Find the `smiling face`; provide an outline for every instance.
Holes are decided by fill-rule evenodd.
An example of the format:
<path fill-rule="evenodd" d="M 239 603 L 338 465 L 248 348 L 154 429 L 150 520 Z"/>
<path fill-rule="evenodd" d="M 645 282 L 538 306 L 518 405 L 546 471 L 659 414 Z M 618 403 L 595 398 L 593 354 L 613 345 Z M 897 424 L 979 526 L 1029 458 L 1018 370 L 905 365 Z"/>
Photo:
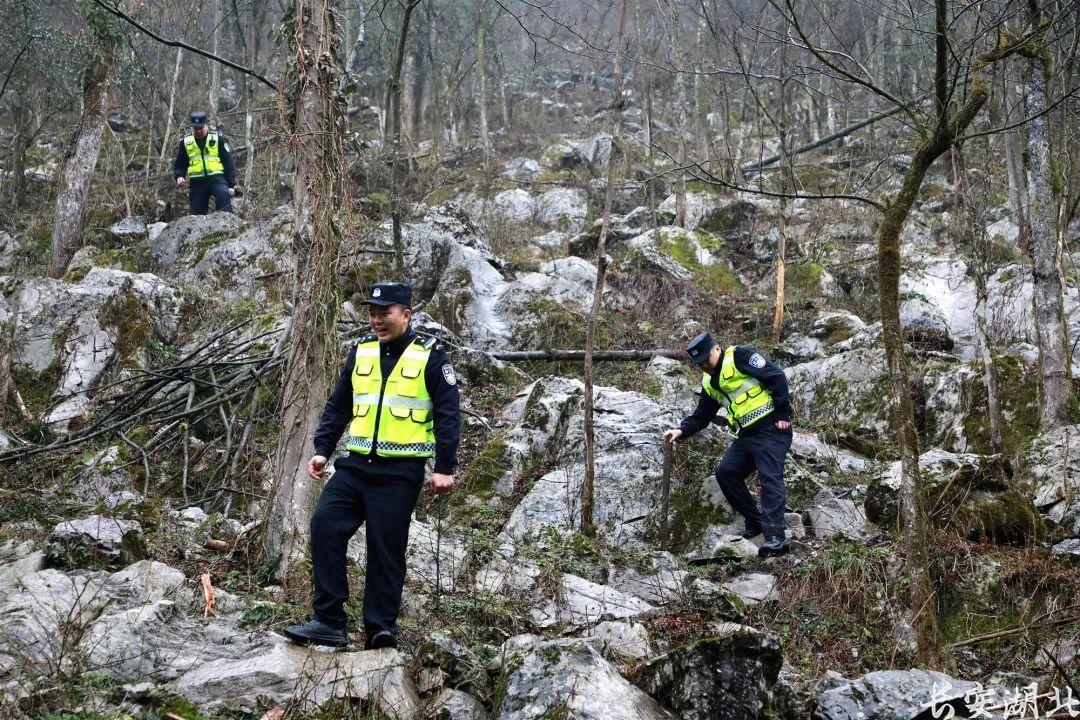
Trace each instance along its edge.
<path fill-rule="evenodd" d="M 373 331 L 375 332 L 380 342 L 388 342 L 403 336 L 407 330 L 412 313 L 411 309 L 399 304 L 384 306 L 372 304 L 369 307 L 369 317 Z"/>

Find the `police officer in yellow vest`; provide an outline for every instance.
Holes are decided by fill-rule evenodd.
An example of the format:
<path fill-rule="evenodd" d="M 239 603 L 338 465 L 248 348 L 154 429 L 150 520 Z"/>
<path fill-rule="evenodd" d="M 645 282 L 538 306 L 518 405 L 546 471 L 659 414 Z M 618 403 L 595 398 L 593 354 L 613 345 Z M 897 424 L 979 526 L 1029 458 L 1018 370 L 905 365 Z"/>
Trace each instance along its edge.
<path fill-rule="evenodd" d="M 785 458 L 792 442 L 791 411 L 787 379 L 782 370 L 751 346 L 721 346 L 707 333 L 702 333 L 691 341 L 687 349 L 693 361 L 704 372 L 697 410 L 682 422 L 680 428 L 665 431 L 665 443 L 690 437 L 704 428 L 721 412 L 729 429 L 736 437 L 716 469 L 716 478 L 725 497 L 734 510 L 745 518 L 743 537 L 752 538 L 764 532 L 764 539 L 759 549 L 759 556 L 782 555 L 790 550 L 784 528 L 786 492 L 783 476 Z M 756 468 L 761 486 L 761 506 L 760 510 L 744 482 Z"/>
<path fill-rule="evenodd" d="M 324 488 L 311 521 L 311 548 L 314 582 L 314 620 L 284 629 L 286 636 L 295 641 L 341 647 L 347 644 L 348 629 L 344 605 L 349 595 L 345 548 L 362 523 L 366 525 L 367 564 L 363 606 L 365 648 L 396 647 L 397 620 L 406 569 L 406 551 L 411 515 L 423 485 L 428 458 L 435 458 L 430 484 L 434 494 L 452 490 L 460 430 L 459 399 L 456 376 L 445 351 L 432 338 L 420 338 L 410 326 L 412 293 L 410 285 L 395 283 L 374 284 L 368 302 L 372 333 L 358 340 L 350 351 L 314 437 L 315 454 L 307 467 L 311 478 L 320 479 L 344 432 L 348 454 L 335 460 L 335 472 Z"/>
<path fill-rule="evenodd" d="M 181 137 L 174 163 L 174 179 L 178 188 L 189 184 L 189 202 L 192 215 L 206 215 L 209 210 L 209 197 L 214 195 L 216 210 L 232 212 L 231 198 L 235 193 L 235 167 L 228 141 L 219 131 L 208 128 L 206 113 L 197 111 L 190 114 L 191 129 Z"/>

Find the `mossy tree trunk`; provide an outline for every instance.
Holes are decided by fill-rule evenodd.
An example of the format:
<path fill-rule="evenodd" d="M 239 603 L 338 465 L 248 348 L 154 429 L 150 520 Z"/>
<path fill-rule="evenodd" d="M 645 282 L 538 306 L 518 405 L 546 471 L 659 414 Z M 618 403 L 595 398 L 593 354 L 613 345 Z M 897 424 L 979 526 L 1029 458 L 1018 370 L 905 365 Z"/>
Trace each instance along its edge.
<path fill-rule="evenodd" d="M 335 272 L 342 237 L 334 221 L 343 190 L 343 160 L 338 83 L 340 70 L 338 34 L 334 26 L 334 0 L 296 0 L 285 20 L 290 33 L 290 51 L 286 92 L 289 116 L 286 121 L 296 164 L 294 199 L 296 214 L 292 253 L 296 259 L 292 277 L 293 311 L 289 333 L 284 383 L 281 430 L 275 454 L 272 502 L 265 540 L 268 557 L 276 563 L 276 576 L 286 583 L 297 576 L 309 539 L 309 524 L 321 487 L 307 476 L 307 461 L 312 456 L 311 440 L 328 393 L 330 370 L 337 358 Z"/>
<path fill-rule="evenodd" d="M 909 589 L 909 606 L 914 615 L 920 663 L 933 664 L 939 649 L 938 612 L 929 570 L 929 540 L 926 513 L 923 505 L 919 469 L 919 442 L 915 423 L 910 371 L 904 349 L 900 317 L 899 283 L 901 272 L 900 236 L 928 169 L 945 152 L 952 146 L 958 134 L 968 126 L 986 101 L 988 94 L 984 84 L 976 84 L 962 107 L 950 119 L 947 115 L 948 88 L 938 84 L 939 107 L 934 132 L 921 143 L 904 178 L 900 191 L 886 206 L 877 234 L 880 312 L 890 389 L 890 409 L 901 458 L 901 483 L 900 496 L 904 521 L 904 541 Z M 944 0 L 938 0 L 939 58 L 944 65 Z M 945 72 L 939 68 L 938 80 L 943 84 Z"/>

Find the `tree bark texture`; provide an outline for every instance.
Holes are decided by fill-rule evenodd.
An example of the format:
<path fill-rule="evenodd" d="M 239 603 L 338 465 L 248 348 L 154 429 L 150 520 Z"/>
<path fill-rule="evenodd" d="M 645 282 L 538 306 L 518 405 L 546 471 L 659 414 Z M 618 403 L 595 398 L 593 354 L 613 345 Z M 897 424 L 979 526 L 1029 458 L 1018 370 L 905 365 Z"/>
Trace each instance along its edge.
<path fill-rule="evenodd" d="M 1044 431 L 1068 422 L 1071 385 L 1069 367 L 1067 333 L 1064 321 L 1063 295 L 1060 280 L 1061 250 L 1056 223 L 1058 194 L 1053 186 L 1048 116 L 1045 111 L 1047 104 L 1048 48 L 1042 47 L 1040 53 L 1025 59 L 1028 66 L 1024 97 L 1025 115 L 1031 118 L 1027 124 L 1027 139 L 1031 242 L 1034 286 L 1033 301 L 1040 361 L 1041 426 Z"/>
<path fill-rule="evenodd" d="M 311 439 L 329 390 L 328 377 L 336 361 L 335 309 L 336 263 L 340 248 L 340 234 L 333 219 L 341 202 L 343 153 L 339 121 L 341 113 L 337 91 L 340 70 L 338 36 L 334 26 L 334 0 L 296 0 L 286 24 L 291 34 L 287 92 L 290 117 L 286 120 L 296 164 L 295 195 L 296 221 L 292 240 L 295 263 L 292 279 L 293 314 L 290 326 L 284 382 L 281 430 L 275 454 L 273 495 L 265 542 L 268 557 L 276 562 L 276 576 L 284 582 L 294 578 L 309 541 L 309 522 L 322 485 L 307 477 L 306 466 L 312 452 Z"/>
<path fill-rule="evenodd" d="M 99 51 L 85 70 L 83 92 L 84 105 L 73 143 L 65 159 L 60 175 L 55 206 L 51 252 L 48 275 L 54 278 L 63 277 L 72 256 L 82 245 L 85 202 L 100 152 L 107 110 L 109 75 L 113 63 L 116 41 L 112 36 L 97 33 L 95 39 L 99 44 Z"/>

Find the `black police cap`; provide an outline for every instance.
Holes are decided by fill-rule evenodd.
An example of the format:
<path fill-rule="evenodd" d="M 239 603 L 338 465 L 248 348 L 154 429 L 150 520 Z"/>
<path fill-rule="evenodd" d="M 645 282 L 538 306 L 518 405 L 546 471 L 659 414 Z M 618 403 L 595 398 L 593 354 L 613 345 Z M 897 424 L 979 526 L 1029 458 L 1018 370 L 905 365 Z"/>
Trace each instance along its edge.
<path fill-rule="evenodd" d="M 694 363 L 699 364 L 704 362 L 708 359 L 712 349 L 716 343 L 708 332 L 702 332 L 691 341 L 687 347 L 687 351 Z"/>
<path fill-rule="evenodd" d="M 198 127 L 207 124 L 208 117 L 206 112 L 198 111 L 189 113 L 191 114 L 189 118 L 191 127 Z"/>
<path fill-rule="evenodd" d="M 412 289 L 410 285 L 403 283 L 394 283 L 386 282 L 376 284 L 372 287 L 369 299 L 365 302 L 372 305 L 387 306 L 398 304 L 411 308 L 412 300 Z"/>

